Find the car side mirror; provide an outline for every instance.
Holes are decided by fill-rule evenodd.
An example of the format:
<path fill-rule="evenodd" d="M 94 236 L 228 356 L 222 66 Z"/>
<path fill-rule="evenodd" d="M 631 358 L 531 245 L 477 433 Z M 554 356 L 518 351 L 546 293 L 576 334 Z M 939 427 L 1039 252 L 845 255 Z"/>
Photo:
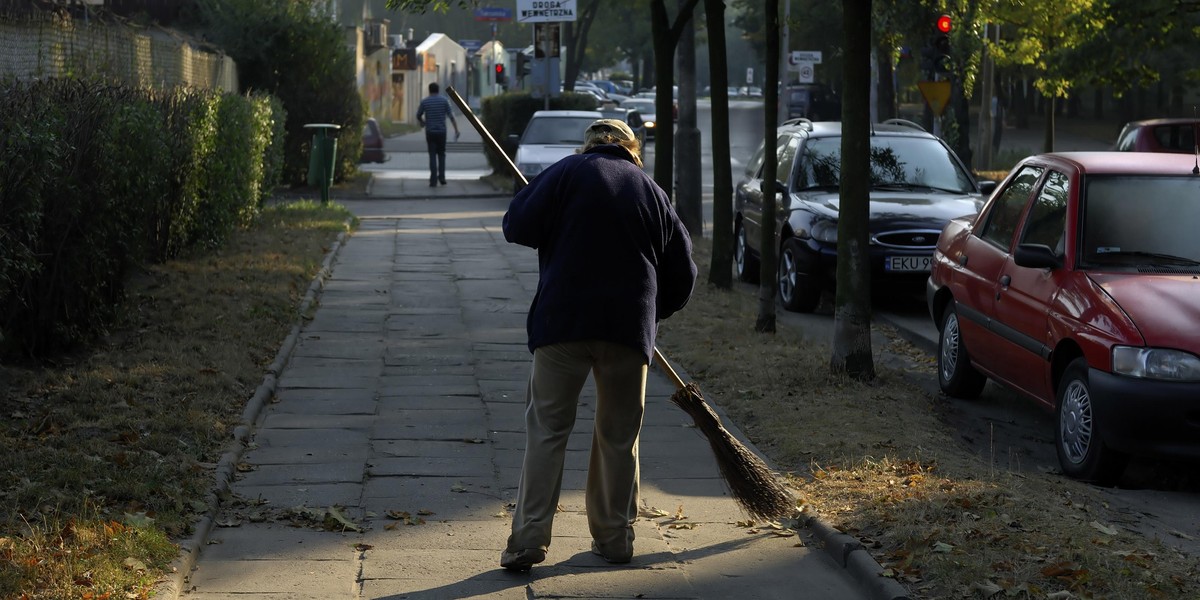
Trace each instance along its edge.
<path fill-rule="evenodd" d="M 992 180 L 980 180 L 978 183 L 982 194 L 985 196 L 990 196 L 997 186 L 997 182 Z"/>
<path fill-rule="evenodd" d="M 787 197 L 788 191 L 787 186 L 784 182 L 776 180 L 776 193 L 781 194 Z"/>
<path fill-rule="evenodd" d="M 1042 269 L 1046 268 L 1053 269 L 1058 268 L 1062 266 L 1062 261 L 1054 252 L 1051 248 L 1043 244 L 1019 244 L 1016 249 L 1014 256 L 1014 260 L 1017 265 L 1022 267 Z"/>

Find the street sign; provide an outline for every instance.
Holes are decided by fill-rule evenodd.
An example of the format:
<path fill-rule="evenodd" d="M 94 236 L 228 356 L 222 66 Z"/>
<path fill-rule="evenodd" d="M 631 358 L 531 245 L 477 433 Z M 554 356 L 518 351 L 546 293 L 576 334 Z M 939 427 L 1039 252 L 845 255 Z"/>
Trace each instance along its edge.
<path fill-rule="evenodd" d="M 814 83 L 814 64 L 807 62 L 802 62 L 797 67 L 798 76 L 797 79 L 799 83 Z"/>
<path fill-rule="evenodd" d="M 822 52 L 818 51 L 792 51 L 789 55 L 789 64 L 795 66 L 803 62 L 808 62 L 814 64 L 814 65 L 822 63 Z"/>
<path fill-rule="evenodd" d="M 753 73 L 754 75 L 754 69 L 751 67 L 747 68 L 746 79 L 746 84 L 753 84 L 754 82 Z"/>
<path fill-rule="evenodd" d="M 483 46 L 483 42 L 480 40 L 467 39 L 469 40 L 457 40 L 457 43 L 465 50 L 469 53 L 473 53 L 477 51 Z"/>
<path fill-rule="evenodd" d="M 947 106 L 951 92 L 951 85 L 949 81 L 919 81 L 918 86 L 924 98 L 935 116 L 941 116 Z"/>
<path fill-rule="evenodd" d="M 576 22 L 576 0 L 517 0 L 517 21 L 521 23 L 556 22 Z"/>
<path fill-rule="evenodd" d="M 512 9 L 499 7 L 481 7 L 474 10 L 474 19 L 477 21 L 511 21 L 513 17 L 513 13 Z"/>

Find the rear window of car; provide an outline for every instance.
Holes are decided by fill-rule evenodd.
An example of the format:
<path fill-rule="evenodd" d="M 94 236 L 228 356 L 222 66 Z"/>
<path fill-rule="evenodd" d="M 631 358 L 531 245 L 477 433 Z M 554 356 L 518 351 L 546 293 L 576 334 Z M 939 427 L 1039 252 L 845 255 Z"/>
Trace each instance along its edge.
<path fill-rule="evenodd" d="M 899 184 L 929 187 L 952 192 L 972 193 L 976 190 L 970 176 L 954 159 L 947 148 L 932 138 L 875 136 L 871 139 L 870 159 L 870 172 L 872 185 L 894 185 Z M 797 172 L 795 185 L 799 189 L 836 187 L 840 185 L 841 155 L 841 138 L 836 136 L 808 139 L 800 153 L 801 164 Z"/>
<path fill-rule="evenodd" d="M 651 101 L 644 101 L 626 100 L 621 105 L 622 108 L 632 109 L 637 110 L 643 113 L 648 113 L 653 114 L 654 110 L 654 103 Z"/>
<path fill-rule="evenodd" d="M 584 133 L 586 129 L 596 119 L 589 117 L 543 117 L 531 119 L 520 141 L 521 144 L 572 145 L 581 145 L 584 140 Z"/>
<path fill-rule="evenodd" d="M 1181 152 L 1193 152 L 1195 144 L 1194 131 L 1196 126 L 1192 124 L 1156 125 L 1152 131 L 1156 141 L 1162 149 Z"/>
<path fill-rule="evenodd" d="M 1082 237 L 1083 261 L 1090 266 L 1159 264 L 1173 265 L 1189 261 L 1200 261 L 1200 237 L 1196 233 L 1196 223 L 1200 223 L 1200 179 L 1190 175 L 1177 177 L 1131 176 L 1092 176 L 1088 178 L 1084 197 Z"/>

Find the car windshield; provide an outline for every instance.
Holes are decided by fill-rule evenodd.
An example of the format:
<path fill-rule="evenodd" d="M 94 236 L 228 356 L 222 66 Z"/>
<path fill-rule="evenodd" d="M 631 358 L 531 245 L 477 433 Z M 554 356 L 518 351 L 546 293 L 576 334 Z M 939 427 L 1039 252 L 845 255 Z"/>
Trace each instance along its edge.
<path fill-rule="evenodd" d="M 1200 237 L 1195 232 L 1200 219 L 1200 178 L 1189 176 L 1093 176 L 1088 178 L 1085 190 L 1081 247 L 1085 266 L 1141 265 L 1200 266 Z"/>
<path fill-rule="evenodd" d="M 622 108 L 633 109 L 645 114 L 653 114 L 655 110 L 654 102 L 650 101 L 644 101 L 626 100 L 621 105 Z"/>
<path fill-rule="evenodd" d="M 870 161 L 871 182 L 874 187 L 917 187 L 964 193 L 975 193 L 973 180 L 954 160 L 947 149 L 935 140 L 930 138 L 874 136 L 871 140 Z M 797 172 L 796 189 L 837 188 L 840 184 L 840 161 L 841 138 L 836 137 L 811 138 L 804 146 L 801 155 L 801 165 Z"/>
<path fill-rule="evenodd" d="M 530 121 L 520 141 L 521 144 L 566 145 L 582 145 L 586 128 L 597 119 L 590 117 L 538 117 Z"/>

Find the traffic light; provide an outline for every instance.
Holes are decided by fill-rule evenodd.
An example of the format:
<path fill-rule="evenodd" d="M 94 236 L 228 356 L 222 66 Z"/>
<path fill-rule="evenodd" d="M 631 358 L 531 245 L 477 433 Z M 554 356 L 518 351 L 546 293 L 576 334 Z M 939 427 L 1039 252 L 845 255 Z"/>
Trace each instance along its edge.
<path fill-rule="evenodd" d="M 518 78 L 523 78 L 529 74 L 531 66 L 530 62 L 524 52 L 517 51 L 516 54 L 516 74 Z"/>
<path fill-rule="evenodd" d="M 495 83 L 502 85 L 506 83 L 506 77 L 505 68 L 502 63 L 495 64 Z"/>
<path fill-rule="evenodd" d="M 938 18 L 935 25 L 936 31 L 931 43 L 932 52 L 931 59 L 931 70 L 937 74 L 945 74 L 951 72 L 952 62 L 950 54 L 950 39 L 949 34 L 952 27 L 952 22 L 950 16 L 942 14 Z"/>

